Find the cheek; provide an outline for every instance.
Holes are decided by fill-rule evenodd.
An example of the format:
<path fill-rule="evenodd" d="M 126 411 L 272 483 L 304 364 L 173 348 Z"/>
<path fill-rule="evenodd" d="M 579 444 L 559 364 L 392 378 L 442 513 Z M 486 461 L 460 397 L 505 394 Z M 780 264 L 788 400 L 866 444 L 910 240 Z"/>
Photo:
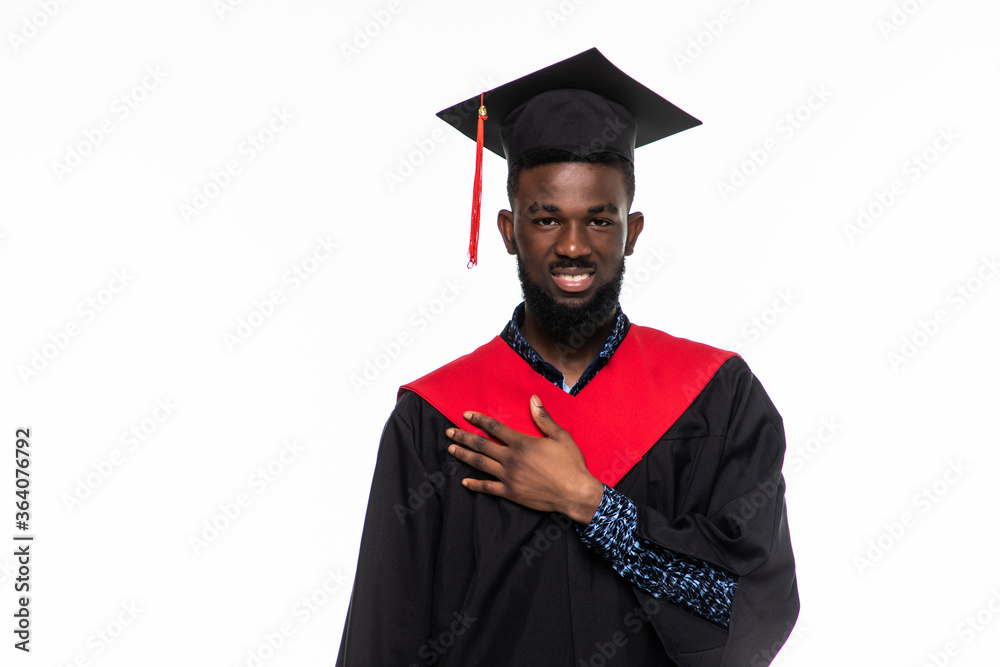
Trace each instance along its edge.
<path fill-rule="evenodd" d="M 627 239 L 624 230 L 617 231 L 607 234 L 603 234 L 598 238 L 594 238 L 592 242 L 592 247 L 604 257 L 610 259 L 614 259 L 625 254 Z"/>
<path fill-rule="evenodd" d="M 515 232 L 512 240 L 514 247 L 520 254 L 525 261 L 529 263 L 545 256 L 547 251 L 546 240 L 542 235 L 521 229 Z"/>

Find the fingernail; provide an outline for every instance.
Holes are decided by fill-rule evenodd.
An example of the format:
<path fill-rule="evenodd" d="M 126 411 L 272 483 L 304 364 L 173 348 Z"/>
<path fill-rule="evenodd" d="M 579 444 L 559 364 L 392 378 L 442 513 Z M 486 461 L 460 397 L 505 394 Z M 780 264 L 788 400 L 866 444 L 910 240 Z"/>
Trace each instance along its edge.
<path fill-rule="evenodd" d="M 536 395 L 532 395 L 531 400 L 532 404 L 536 407 L 539 408 L 543 407 L 541 402 L 538 396 Z"/>

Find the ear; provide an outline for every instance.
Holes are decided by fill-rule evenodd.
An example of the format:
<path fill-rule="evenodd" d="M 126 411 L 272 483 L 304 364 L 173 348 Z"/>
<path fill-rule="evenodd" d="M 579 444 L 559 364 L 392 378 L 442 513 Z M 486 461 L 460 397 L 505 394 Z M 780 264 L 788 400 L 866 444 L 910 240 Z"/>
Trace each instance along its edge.
<path fill-rule="evenodd" d="M 509 210 L 502 209 L 498 212 L 497 225 L 509 255 L 516 255 L 516 243 L 514 239 L 514 214 Z"/>
<path fill-rule="evenodd" d="M 640 212 L 629 213 L 627 220 L 627 233 L 625 249 L 625 255 L 628 256 L 633 254 L 635 244 L 644 226 L 644 215 Z"/>

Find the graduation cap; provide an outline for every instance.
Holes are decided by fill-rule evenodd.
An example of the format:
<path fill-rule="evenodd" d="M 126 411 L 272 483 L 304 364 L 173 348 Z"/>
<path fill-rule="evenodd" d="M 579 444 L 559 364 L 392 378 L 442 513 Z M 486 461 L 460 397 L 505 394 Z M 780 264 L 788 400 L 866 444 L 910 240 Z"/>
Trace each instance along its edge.
<path fill-rule="evenodd" d="M 535 152 L 556 149 L 584 157 L 604 152 L 615 153 L 634 163 L 634 149 L 702 123 L 621 71 L 596 49 L 591 49 L 544 68 L 441 111 L 436 115 L 477 143 L 469 256 L 469 267 L 476 265 L 480 215 L 483 147 L 504 158 L 510 169 L 522 158 Z"/>

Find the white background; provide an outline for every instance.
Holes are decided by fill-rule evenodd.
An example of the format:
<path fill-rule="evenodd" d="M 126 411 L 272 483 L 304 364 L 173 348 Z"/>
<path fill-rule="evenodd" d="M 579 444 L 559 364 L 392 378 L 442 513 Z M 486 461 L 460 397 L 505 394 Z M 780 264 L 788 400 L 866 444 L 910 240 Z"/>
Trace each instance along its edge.
<path fill-rule="evenodd" d="M 638 152 L 636 209 L 647 225 L 629 265 L 624 309 L 633 321 L 717 346 L 740 350 L 784 416 L 788 443 L 785 471 L 802 609 L 796 632 L 775 665 L 987 665 L 1000 653 L 1000 572 L 996 572 L 997 372 L 1000 237 L 995 208 L 1000 11 L 995 3 L 724 1 L 705 4 L 584 0 L 506 3 L 412 1 L 347 3 L 71 2 L 5 0 L 0 26 L 0 193 L 0 434 L 7 442 L 0 497 L 3 664 L 244 665 L 330 665 L 340 643 L 378 438 L 399 386 L 498 334 L 520 296 L 513 266 L 494 230 L 495 210 L 506 206 L 503 160 L 486 155 L 480 267 L 464 268 L 474 147 L 434 116 L 436 110 L 595 45 L 623 69 L 704 121 L 704 125 Z M 13 650 L 13 444 L 21 426 L 31 427 L 32 653 Z"/>

